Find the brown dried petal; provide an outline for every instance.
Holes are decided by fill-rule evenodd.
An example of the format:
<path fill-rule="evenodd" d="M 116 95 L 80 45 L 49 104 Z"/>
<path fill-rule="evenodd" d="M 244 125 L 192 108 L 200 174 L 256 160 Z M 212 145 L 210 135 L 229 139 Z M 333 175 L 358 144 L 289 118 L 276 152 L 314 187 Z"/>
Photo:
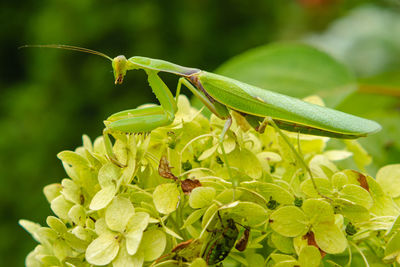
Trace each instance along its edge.
<path fill-rule="evenodd" d="M 178 179 L 171 171 L 172 166 L 171 168 L 169 165 L 169 163 L 165 155 L 163 155 L 160 160 L 158 171 L 160 176 L 168 179 L 172 179 L 176 181 Z"/>
<path fill-rule="evenodd" d="M 202 186 L 199 180 L 195 179 L 188 179 L 190 178 L 186 179 L 181 182 L 181 186 L 182 190 L 185 194 L 190 194 L 191 192 L 194 188 Z"/>

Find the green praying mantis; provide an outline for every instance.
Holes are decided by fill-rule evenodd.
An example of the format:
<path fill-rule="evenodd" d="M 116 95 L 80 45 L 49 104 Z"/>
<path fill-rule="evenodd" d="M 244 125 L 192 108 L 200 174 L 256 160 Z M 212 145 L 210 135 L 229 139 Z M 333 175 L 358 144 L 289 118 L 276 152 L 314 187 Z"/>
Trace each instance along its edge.
<path fill-rule="evenodd" d="M 221 119 L 226 121 L 219 137 L 219 144 L 226 161 L 226 155 L 223 145 L 224 138 L 232 123 L 232 110 L 241 114 L 254 129 L 262 132 L 267 124 L 273 126 L 286 142 L 309 174 L 312 180 L 315 190 L 319 192 L 307 164 L 285 135 L 280 129 L 292 132 L 345 139 L 353 139 L 365 136 L 379 131 L 382 127 L 376 122 L 310 103 L 291 97 L 260 88 L 220 75 L 194 68 L 185 67 L 162 60 L 136 56 L 128 59 L 122 55 L 112 58 L 100 52 L 84 48 L 65 45 L 36 45 L 23 47 L 41 47 L 73 50 L 98 55 L 111 60 L 116 84 L 121 84 L 128 70 L 137 70 L 141 69 L 146 72 L 149 84 L 161 105 L 126 110 L 113 114 L 106 119 L 103 133 L 107 155 L 112 162 L 123 168 L 113 152 L 110 135 L 120 133 L 137 133 L 150 132 L 159 127 L 171 124 L 174 120 L 174 116 L 177 111 L 177 100 L 183 84 L 214 114 Z M 179 76 L 175 98 L 167 86 L 159 76 L 158 72 L 166 72 Z M 229 165 L 227 161 L 228 175 L 232 178 Z M 232 181 L 233 187 L 237 185 L 238 181 Z"/>

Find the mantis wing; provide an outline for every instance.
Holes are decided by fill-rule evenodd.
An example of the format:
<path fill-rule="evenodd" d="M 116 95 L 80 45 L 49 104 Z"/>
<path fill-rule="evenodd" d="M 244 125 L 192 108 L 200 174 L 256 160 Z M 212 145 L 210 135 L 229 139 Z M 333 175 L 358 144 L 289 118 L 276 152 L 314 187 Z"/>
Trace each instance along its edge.
<path fill-rule="evenodd" d="M 316 135 L 350 139 L 365 136 L 376 132 L 380 130 L 381 126 L 376 122 L 324 107 L 305 102 L 299 99 L 266 90 L 219 75 L 203 71 L 198 74 L 199 80 L 209 95 L 219 102 L 234 110 L 247 114 L 262 117 L 271 117 L 277 124 L 281 128 L 290 131 Z"/>

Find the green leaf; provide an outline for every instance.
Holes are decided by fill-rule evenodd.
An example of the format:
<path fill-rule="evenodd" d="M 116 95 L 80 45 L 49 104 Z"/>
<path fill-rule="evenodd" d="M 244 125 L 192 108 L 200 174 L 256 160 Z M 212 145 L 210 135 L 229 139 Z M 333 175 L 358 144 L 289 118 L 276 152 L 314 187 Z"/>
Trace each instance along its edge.
<path fill-rule="evenodd" d="M 166 234 L 159 230 L 150 230 L 145 232 L 144 232 L 141 244 L 140 245 L 140 251 L 144 253 L 144 261 L 152 261 L 156 259 L 161 256 L 164 251 L 166 247 Z"/>
<path fill-rule="evenodd" d="M 342 252 L 346 249 L 347 245 L 347 240 L 343 232 L 339 229 L 337 225 L 333 223 L 320 223 L 312 226 L 312 228 L 315 236 L 315 240 L 320 249 L 321 249 L 329 254 L 337 254 Z"/>
<path fill-rule="evenodd" d="M 114 234 L 110 233 L 104 233 L 91 242 L 86 251 L 85 255 L 86 259 L 90 264 L 97 265 L 104 265 L 108 264 L 117 256 L 119 249 L 119 243 Z"/>
<path fill-rule="evenodd" d="M 217 73 L 269 90 L 292 96 L 299 98 L 303 98 L 310 95 L 318 95 L 323 98 L 328 107 L 335 107 L 349 95 L 356 90 L 356 82 L 354 76 L 350 73 L 346 67 L 325 53 L 309 46 L 298 44 L 285 44 L 280 43 L 259 47 L 248 51 L 230 60 L 217 69 Z"/>
<path fill-rule="evenodd" d="M 321 255 L 317 247 L 313 246 L 305 246 L 300 252 L 299 258 L 299 262 L 301 267 L 316 267 L 320 266 L 321 259 Z"/>
<path fill-rule="evenodd" d="M 197 187 L 192 190 L 192 191 L 189 197 L 189 204 L 193 209 L 197 209 L 202 208 L 209 205 L 214 199 L 215 198 L 216 190 L 212 187 Z"/>
<path fill-rule="evenodd" d="M 381 168 L 378 172 L 376 176 L 376 180 L 380 185 L 384 191 L 392 197 L 395 198 L 400 196 L 400 164 L 391 164 L 393 165 L 388 165 Z"/>
<path fill-rule="evenodd" d="M 302 208 L 305 214 L 308 218 L 310 223 L 314 225 L 321 223 L 333 223 L 335 218 L 334 217 L 334 213 L 333 209 L 330 204 L 322 200 L 316 199 L 308 199 L 303 203 Z"/>
<path fill-rule="evenodd" d="M 156 187 L 153 193 L 153 201 L 157 211 L 163 214 L 168 214 L 175 211 L 177 208 L 179 203 L 180 197 L 180 193 L 175 183 L 167 183 L 165 184 L 161 184 Z"/>
<path fill-rule="evenodd" d="M 120 196 L 116 196 L 108 206 L 105 211 L 105 218 L 107 226 L 112 230 L 120 232 L 124 231 L 128 222 L 135 212 L 134 208 L 132 204 L 129 199 Z"/>
<path fill-rule="evenodd" d="M 278 209 L 271 214 L 270 219 L 270 225 L 273 230 L 283 236 L 290 237 L 294 237 L 305 234 L 307 232 L 309 224 L 305 214 L 300 208 L 293 206 L 286 206 Z"/>
<path fill-rule="evenodd" d="M 89 208 L 92 210 L 99 210 L 105 208 L 112 200 L 116 192 L 116 189 L 114 185 L 110 185 L 106 187 L 105 187 L 96 193 L 91 202 Z"/>

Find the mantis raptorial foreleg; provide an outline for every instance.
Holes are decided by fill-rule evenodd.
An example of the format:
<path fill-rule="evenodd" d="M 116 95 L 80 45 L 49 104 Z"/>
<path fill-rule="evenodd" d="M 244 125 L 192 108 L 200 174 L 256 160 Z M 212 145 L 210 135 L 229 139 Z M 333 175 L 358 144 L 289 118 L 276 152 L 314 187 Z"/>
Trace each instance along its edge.
<path fill-rule="evenodd" d="M 105 122 L 106 128 L 104 129 L 103 134 L 107 155 L 112 162 L 122 167 L 112 150 L 112 144 L 109 135 L 115 133 L 138 133 L 149 132 L 158 127 L 168 125 L 173 122 L 177 109 L 176 102 L 171 92 L 155 71 L 146 71 L 149 83 L 153 91 L 160 102 L 161 106 L 153 106 L 128 110 L 116 113 L 110 116 Z"/>

